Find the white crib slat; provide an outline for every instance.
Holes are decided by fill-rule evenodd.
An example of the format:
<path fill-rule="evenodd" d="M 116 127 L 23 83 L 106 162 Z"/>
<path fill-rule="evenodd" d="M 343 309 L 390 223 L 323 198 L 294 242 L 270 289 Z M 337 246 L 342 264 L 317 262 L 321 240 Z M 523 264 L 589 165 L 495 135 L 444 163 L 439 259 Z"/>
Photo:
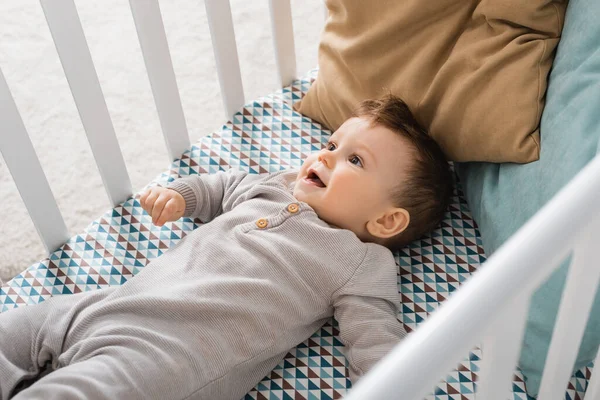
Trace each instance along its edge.
<path fill-rule="evenodd" d="M 270 0 L 271 22 L 275 51 L 279 77 L 282 87 L 288 86 L 296 77 L 296 63 L 294 37 L 290 0 Z"/>
<path fill-rule="evenodd" d="M 205 5 L 216 63 L 226 118 L 230 118 L 243 106 L 245 102 L 233 24 L 231 10 L 229 0 L 205 0 Z"/>
<path fill-rule="evenodd" d="M 585 395 L 585 399 L 590 400 L 600 399 L 600 352 L 599 350 L 594 361 L 594 371 L 592 372 L 592 376 L 589 382 Z"/>
<path fill-rule="evenodd" d="M 598 268 L 596 253 L 597 241 L 593 236 L 598 228 L 598 217 L 584 230 L 580 234 L 575 244 L 572 260 L 552 337 L 538 396 L 538 400 L 562 399 L 572 373 L 575 361 L 595 295 L 600 277 L 600 268 Z"/>
<path fill-rule="evenodd" d="M 2 127 L 0 134 L 0 150 L 33 222 L 47 251 L 51 252 L 68 240 L 68 231 L 34 149 L 3 74 L 0 69 L 0 119 Z"/>
<path fill-rule="evenodd" d="M 88 138 L 89 143 L 109 198 L 113 205 L 124 202 L 131 193 L 131 184 L 108 111 L 84 34 L 73 0 L 40 0 L 50 30 L 66 76 Z"/>
<path fill-rule="evenodd" d="M 477 384 L 476 398 L 483 400 L 507 400 L 510 396 L 512 385 L 512 379 L 519 356 L 529 304 L 530 294 L 520 296 L 508 304 L 491 325 L 482 347 L 483 358 Z"/>
<path fill-rule="evenodd" d="M 153 93 L 167 148 L 171 159 L 179 158 L 184 151 L 190 147 L 190 142 L 184 115 L 172 63 L 159 5 L 157 0 L 130 0 L 130 4 Z"/>

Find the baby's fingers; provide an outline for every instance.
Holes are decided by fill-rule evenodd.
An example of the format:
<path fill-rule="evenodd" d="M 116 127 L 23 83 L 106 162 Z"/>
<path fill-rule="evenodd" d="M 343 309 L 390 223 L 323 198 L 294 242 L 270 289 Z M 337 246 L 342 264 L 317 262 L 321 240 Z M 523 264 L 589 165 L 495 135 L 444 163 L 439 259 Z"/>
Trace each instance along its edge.
<path fill-rule="evenodd" d="M 154 187 L 150 189 L 142 204 L 143 209 L 150 215 L 152 216 L 153 214 L 153 210 L 156 202 L 163 190 L 163 188 L 159 187 Z"/>
<path fill-rule="evenodd" d="M 155 224 L 158 226 L 162 226 L 165 222 L 173 221 L 179 219 L 176 203 L 175 199 L 170 198 L 163 207 L 162 211 Z"/>
<path fill-rule="evenodd" d="M 140 204 L 145 211 L 148 211 L 146 204 L 147 203 L 147 199 L 151 192 L 151 189 L 146 189 L 140 196 L 139 200 Z"/>
<path fill-rule="evenodd" d="M 158 221 L 162 214 L 165 206 L 168 201 L 170 197 L 164 192 L 162 192 L 154 202 L 152 206 L 152 210 L 150 214 L 152 217 L 152 223 L 159 226 Z"/>

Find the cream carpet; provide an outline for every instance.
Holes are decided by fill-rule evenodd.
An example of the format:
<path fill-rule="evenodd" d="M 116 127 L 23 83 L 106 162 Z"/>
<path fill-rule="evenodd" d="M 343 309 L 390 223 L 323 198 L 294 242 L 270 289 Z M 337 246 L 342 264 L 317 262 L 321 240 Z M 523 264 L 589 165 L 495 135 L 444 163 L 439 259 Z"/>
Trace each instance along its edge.
<path fill-rule="evenodd" d="M 100 177 L 38 0 L 8 0 L 0 2 L 0 65 L 13 95 L 71 235 L 82 232 L 88 224 L 110 208 Z M 169 163 L 152 95 L 128 2 L 124 0 L 75 0 L 113 124 L 128 168 L 134 191 L 138 190 L 168 167 Z M 161 0 L 160 4 L 191 142 L 212 132 L 225 122 L 203 0 Z M 231 0 L 246 101 L 278 89 L 277 76 L 270 27 L 268 1 Z M 0 279 L 9 279 L 46 255 L 44 248 L 30 219 L 4 162 L 0 156 Z M 318 41 L 324 22 L 322 0 L 291 0 L 295 37 L 298 75 L 316 67 Z M 0 123 L 0 135 L 12 134 L 3 130 Z"/>

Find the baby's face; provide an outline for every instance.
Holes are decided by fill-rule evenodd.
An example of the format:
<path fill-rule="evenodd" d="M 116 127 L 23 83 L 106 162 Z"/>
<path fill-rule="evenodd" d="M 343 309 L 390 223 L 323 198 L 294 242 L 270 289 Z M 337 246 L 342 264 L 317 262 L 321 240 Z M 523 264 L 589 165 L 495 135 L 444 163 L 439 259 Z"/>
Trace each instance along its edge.
<path fill-rule="evenodd" d="M 364 239 L 367 233 L 365 227 L 368 221 L 377 217 L 388 208 L 393 206 L 390 194 L 404 178 L 412 156 L 411 150 L 399 135 L 382 126 L 370 124 L 370 120 L 363 118 L 350 118 L 331 136 L 327 145 L 320 151 L 312 154 L 306 158 L 297 176 L 293 194 L 297 199 L 310 205 L 323 220 L 338 227 L 352 230 L 359 238 Z"/>

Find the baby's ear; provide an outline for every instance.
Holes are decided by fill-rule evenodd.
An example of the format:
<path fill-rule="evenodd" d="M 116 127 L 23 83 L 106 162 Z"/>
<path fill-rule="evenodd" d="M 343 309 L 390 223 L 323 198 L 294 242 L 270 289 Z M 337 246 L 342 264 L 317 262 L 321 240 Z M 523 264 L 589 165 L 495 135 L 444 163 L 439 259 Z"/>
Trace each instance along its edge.
<path fill-rule="evenodd" d="M 367 222 L 366 227 L 368 232 L 375 237 L 385 239 L 392 237 L 404 231 L 408 226 L 410 222 L 410 214 L 406 209 L 400 208 L 391 208 L 378 217 Z"/>

